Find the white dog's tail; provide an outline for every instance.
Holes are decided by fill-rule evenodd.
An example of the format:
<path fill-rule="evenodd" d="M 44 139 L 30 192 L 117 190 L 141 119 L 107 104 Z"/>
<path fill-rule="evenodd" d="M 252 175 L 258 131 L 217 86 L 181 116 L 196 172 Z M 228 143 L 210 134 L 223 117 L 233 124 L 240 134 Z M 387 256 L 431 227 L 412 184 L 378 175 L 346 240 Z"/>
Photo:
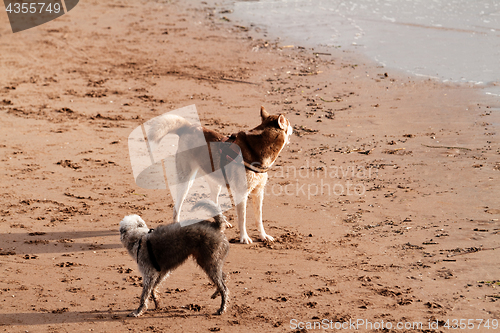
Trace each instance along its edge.
<path fill-rule="evenodd" d="M 148 133 L 148 138 L 153 141 L 158 142 L 166 135 L 169 133 L 173 133 L 178 134 L 178 130 L 187 127 L 192 126 L 192 124 L 184 118 L 179 116 L 170 114 L 166 114 L 157 118 L 153 123 Z"/>
<path fill-rule="evenodd" d="M 222 231 L 225 229 L 226 225 L 226 219 L 222 212 L 221 208 L 212 201 L 207 199 L 204 199 L 199 201 L 192 207 L 191 211 L 193 211 L 201 208 L 207 210 L 214 218 L 215 222 L 215 226 L 216 228 L 221 230 Z"/>

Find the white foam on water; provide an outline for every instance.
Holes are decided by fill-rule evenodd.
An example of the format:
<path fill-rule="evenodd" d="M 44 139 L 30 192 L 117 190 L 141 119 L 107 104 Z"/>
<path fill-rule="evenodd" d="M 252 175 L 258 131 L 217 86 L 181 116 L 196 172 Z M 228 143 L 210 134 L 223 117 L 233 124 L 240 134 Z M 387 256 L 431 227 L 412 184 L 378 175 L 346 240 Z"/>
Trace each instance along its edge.
<path fill-rule="evenodd" d="M 300 43 L 304 46 L 314 47 L 319 45 L 358 50 L 385 66 L 405 71 L 415 75 L 439 79 L 446 82 L 470 83 L 483 85 L 487 93 L 494 96 L 500 94 L 500 1 L 495 0 L 324 0 L 262 0 L 258 1 L 235 1 L 232 18 L 265 29 L 269 36 L 274 38 L 279 37 L 286 43 Z"/>

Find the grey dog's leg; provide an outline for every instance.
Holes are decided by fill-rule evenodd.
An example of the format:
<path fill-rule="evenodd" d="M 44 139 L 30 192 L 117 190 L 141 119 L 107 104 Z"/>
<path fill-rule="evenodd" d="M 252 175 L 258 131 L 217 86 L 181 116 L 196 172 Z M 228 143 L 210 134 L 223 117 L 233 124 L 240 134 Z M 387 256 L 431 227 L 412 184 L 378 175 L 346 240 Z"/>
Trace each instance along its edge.
<path fill-rule="evenodd" d="M 220 295 L 220 290 L 217 288 L 213 295 L 212 294 L 211 298 L 214 299 L 218 296 Z M 224 283 L 227 283 L 227 276 L 223 271 L 222 274 Z"/>
<path fill-rule="evenodd" d="M 225 284 L 223 276 L 222 267 L 219 267 L 217 272 L 213 272 L 216 274 L 212 278 L 218 289 L 221 295 L 221 305 L 219 309 L 216 314 L 220 315 L 225 312 L 226 309 L 229 296 L 229 291 L 226 285 Z"/>
<path fill-rule="evenodd" d="M 214 293 L 215 294 L 212 294 L 211 298 L 214 299 L 220 294 L 220 292 L 218 288 Z"/>
<path fill-rule="evenodd" d="M 225 280 L 226 276 L 222 271 L 223 262 L 227 254 L 227 248 L 224 248 L 225 253 L 221 256 L 223 258 L 215 258 L 209 257 L 201 258 L 197 258 L 198 263 L 216 286 L 218 291 L 221 295 L 221 305 L 219 309 L 216 313 L 218 315 L 222 314 L 226 310 L 229 297 L 229 291 L 225 284 Z"/>
<path fill-rule="evenodd" d="M 160 299 L 158 293 L 158 288 L 162 282 L 169 274 L 168 272 L 163 272 L 159 274 L 158 277 L 154 283 L 152 290 L 152 297 L 155 304 L 155 308 L 158 309 L 162 306 L 161 305 Z"/>
<path fill-rule="evenodd" d="M 219 309 L 215 314 L 220 315 L 226 311 L 229 295 L 229 291 L 225 284 L 223 276 L 224 274 L 221 269 L 221 267 L 212 267 L 211 269 L 205 270 L 207 274 L 216 286 L 217 290 L 211 298 L 215 298 L 220 292 L 221 298 L 221 305 Z"/>
<path fill-rule="evenodd" d="M 228 254 L 229 250 L 229 243 L 225 242 L 227 243 L 222 243 L 220 248 L 219 257 L 216 261 L 214 266 L 212 266 L 214 275 L 214 279 L 213 280 L 217 287 L 221 295 L 221 305 L 216 314 L 220 315 L 226 311 L 227 305 L 229 301 L 229 290 L 226 285 L 227 275 L 222 271 L 223 265 Z"/>
<path fill-rule="evenodd" d="M 154 285 L 154 281 L 156 281 L 158 277 L 158 274 L 154 274 L 151 276 L 144 276 L 143 279 L 143 290 L 141 295 L 140 304 L 137 310 L 136 310 L 129 314 L 129 316 L 138 317 L 140 316 L 147 310 L 148 306 L 149 296 L 150 298 Z"/>

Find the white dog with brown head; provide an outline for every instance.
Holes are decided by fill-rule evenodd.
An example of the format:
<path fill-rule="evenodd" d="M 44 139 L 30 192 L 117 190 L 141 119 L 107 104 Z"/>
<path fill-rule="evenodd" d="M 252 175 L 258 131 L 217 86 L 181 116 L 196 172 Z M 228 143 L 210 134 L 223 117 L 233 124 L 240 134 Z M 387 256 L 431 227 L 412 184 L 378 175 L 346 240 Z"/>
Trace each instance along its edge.
<path fill-rule="evenodd" d="M 158 142 L 170 132 L 179 135 L 179 144 L 178 151 L 182 153 L 176 155 L 177 177 L 176 183 L 181 185 L 176 198 L 174 210 L 174 221 L 179 221 L 181 208 L 194 178 L 198 172 L 205 174 L 211 190 L 211 198 L 216 204 L 223 185 L 231 183 L 231 191 L 235 197 L 241 243 L 252 243 L 252 239 L 248 235 L 246 228 L 246 211 L 248 196 L 252 199 L 259 236 L 262 241 L 271 241 L 275 239 L 264 231 L 262 219 L 262 210 L 264 194 L 264 190 L 268 177 L 267 171 L 275 162 L 279 154 L 290 140 L 293 130 L 289 122 L 284 115 L 271 115 L 261 106 L 261 124 L 248 131 L 241 131 L 228 137 L 210 129 L 192 124 L 182 117 L 170 114 L 159 117 L 154 123 L 147 136 L 152 140 Z M 243 175 L 245 179 L 237 172 L 224 168 L 240 151 L 245 170 Z M 195 149 L 190 149 L 190 144 L 201 136 L 207 141 L 210 159 Z M 228 148 L 212 149 L 214 143 L 228 143 Z M 213 172 L 218 166 L 222 170 L 222 174 Z"/>

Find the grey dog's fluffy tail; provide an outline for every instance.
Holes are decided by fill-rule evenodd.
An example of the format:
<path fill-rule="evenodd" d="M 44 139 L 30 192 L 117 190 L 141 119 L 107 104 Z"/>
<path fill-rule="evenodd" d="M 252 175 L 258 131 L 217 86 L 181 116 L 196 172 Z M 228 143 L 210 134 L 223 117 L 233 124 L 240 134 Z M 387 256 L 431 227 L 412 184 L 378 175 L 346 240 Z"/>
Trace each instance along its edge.
<path fill-rule="evenodd" d="M 204 199 L 199 201 L 192 207 L 192 211 L 200 209 L 204 209 L 209 212 L 213 216 L 215 221 L 214 226 L 216 229 L 220 229 L 222 231 L 225 229 L 226 225 L 226 219 L 222 212 L 221 208 L 212 201 L 207 199 Z"/>

